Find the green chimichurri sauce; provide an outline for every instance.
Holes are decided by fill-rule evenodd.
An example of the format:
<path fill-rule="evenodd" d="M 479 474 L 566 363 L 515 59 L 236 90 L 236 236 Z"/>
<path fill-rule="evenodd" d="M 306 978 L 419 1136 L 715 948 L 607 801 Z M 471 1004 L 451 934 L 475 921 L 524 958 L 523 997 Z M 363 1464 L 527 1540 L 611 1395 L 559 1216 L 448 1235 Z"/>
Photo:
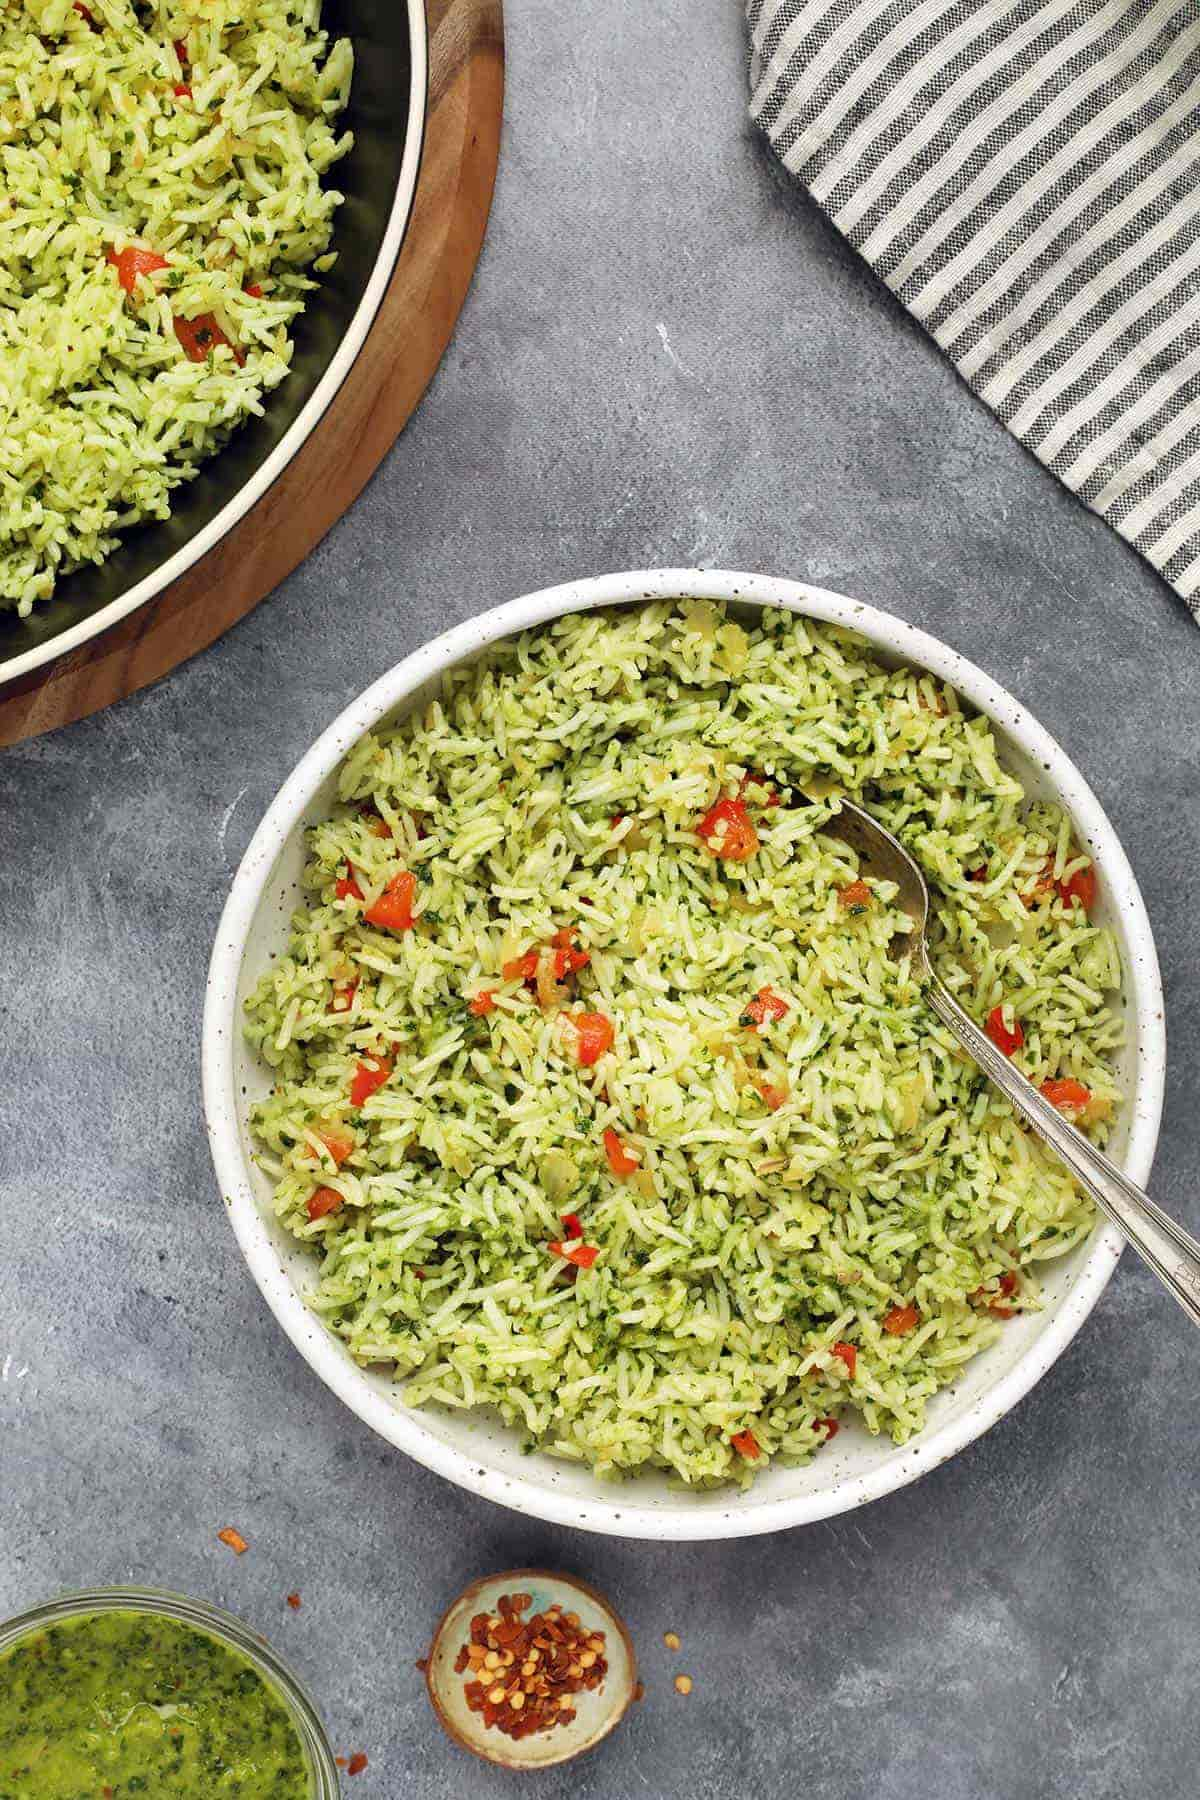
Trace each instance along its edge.
<path fill-rule="evenodd" d="M 26 1636 L 0 1657 L 0 1800 L 124 1800 L 134 1795 L 210 1800 L 310 1800 L 312 1791 L 299 1738 L 283 1701 L 246 1658 L 199 1629 L 166 1617 L 130 1611 L 106 1611 L 70 1618 Z"/>

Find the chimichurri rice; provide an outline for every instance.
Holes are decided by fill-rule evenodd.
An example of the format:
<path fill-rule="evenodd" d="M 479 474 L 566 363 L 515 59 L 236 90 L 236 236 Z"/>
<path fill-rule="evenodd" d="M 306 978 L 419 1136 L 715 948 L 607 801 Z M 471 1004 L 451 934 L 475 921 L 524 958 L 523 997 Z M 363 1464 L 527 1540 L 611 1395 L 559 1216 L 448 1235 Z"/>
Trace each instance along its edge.
<path fill-rule="evenodd" d="M 1103 1143 L 1114 1103 L 1120 964 L 1111 934 L 1090 921 L 1096 877 L 1059 808 L 1030 799 L 998 761 L 991 727 L 927 674 L 884 668 L 852 633 L 772 611 L 745 627 L 713 601 L 686 601 L 570 616 L 508 642 L 445 677 L 438 700 L 356 744 L 340 771 L 338 805 L 308 830 L 307 903 L 294 917 L 290 949 L 262 977 L 247 1007 L 247 1031 L 276 1076 L 251 1118 L 282 1222 L 314 1251 L 312 1306 L 362 1364 L 390 1364 L 410 1404 L 496 1408 L 530 1445 L 609 1473 L 659 1466 L 692 1485 L 748 1480 L 772 1460 L 806 1461 L 852 1416 L 901 1443 L 922 1426 L 926 1401 L 1040 1295 L 1038 1269 L 1087 1237 L 1093 1209 L 936 1021 L 893 939 L 909 927 L 888 884 L 863 879 L 849 848 L 822 829 L 843 793 L 860 797 L 916 854 L 935 885 L 935 960 L 952 990 L 1051 1098 Z"/>
<path fill-rule="evenodd" d="M 53 593 L 58 574 L 106 558 L 129 525 L 169 515 L 172 494 L 241 422 L 264 411 L 264 399 L 290 372 L 292 326 L 333 255 L 328 250 L 340 193 L 323 179 L 353 142 L 337 125 L 349 94 L 354 54 L 348 38 L 333 43 L 320 27 L 320 0 L 16 0 L 0 4 L 0 605 L 25 614 Z"/>

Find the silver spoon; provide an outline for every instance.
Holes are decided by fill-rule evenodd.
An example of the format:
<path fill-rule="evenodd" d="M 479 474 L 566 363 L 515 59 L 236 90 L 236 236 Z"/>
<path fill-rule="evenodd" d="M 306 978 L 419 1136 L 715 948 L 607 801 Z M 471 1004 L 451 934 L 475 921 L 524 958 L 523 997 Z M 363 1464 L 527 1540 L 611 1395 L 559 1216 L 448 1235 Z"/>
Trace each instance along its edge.
<path fill-rule="evenodd" d="M 1013 1065 L 958 1004 L 932 967 L 928 947 L 929 892 L 921 869 L 896 838 L 860 807 L 842 798 L 839 811 L 823 828 L 842 839 L 857 853 L 867 873 L 897 884 L 899 906 L 914 922 L 913 936 L 906 940 L 932 1010 L 1044 1142 L 1057 1154 L 1079 1184 L 1118 1228 L 1194 1322 L 1200 1326 L 1200 1245 L 1075 1128 Z"/>

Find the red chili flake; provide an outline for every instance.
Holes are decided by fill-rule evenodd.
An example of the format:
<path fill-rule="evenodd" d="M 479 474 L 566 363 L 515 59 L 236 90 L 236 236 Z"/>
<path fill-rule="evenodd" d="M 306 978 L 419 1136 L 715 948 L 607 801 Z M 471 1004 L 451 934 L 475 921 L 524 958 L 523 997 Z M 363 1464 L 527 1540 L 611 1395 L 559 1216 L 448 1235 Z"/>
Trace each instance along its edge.
<path fill-rule="evenodd" d="M 364 1752 L 357 1752 L 352 1754 L 346 1766 L 346 1770 L 349 1775 L 355 1776 L 363 1772 L 368 1767 L 368 1755 Z"/>
<path fill-rule="evenodd" d="M 187 44 L 185 40 L 173 40 L 173 48 L 181 67 L 187 67 L 189 63 L 189 57 Z"/>
<path fill-rule="evenodd" d="M 584 1627 L 579 1615 L 554 1602 L 545 1612 L 526 1617 L 533 1600 L 527 1592 L 500 1596 L 494 1613 L 478 1613 L 470 1622 L 469 1639 L 461 1645 L 453 1667 L 466 1677 L 463 1693 L 468 1708 L 481 1716 L 484 1724 L 516 1740 L 569 1723 L 576 1715 L 575 1695 L 599 1687 L 606 1675 L 605 1633 Z"/>
<path fill-rule="evenodd" d="M 300 1592 L 291 1592 L 286 1597 L 286 1602 L 289 1608 L 295 1611 L 301 1610 L 302 1602 Z"/>

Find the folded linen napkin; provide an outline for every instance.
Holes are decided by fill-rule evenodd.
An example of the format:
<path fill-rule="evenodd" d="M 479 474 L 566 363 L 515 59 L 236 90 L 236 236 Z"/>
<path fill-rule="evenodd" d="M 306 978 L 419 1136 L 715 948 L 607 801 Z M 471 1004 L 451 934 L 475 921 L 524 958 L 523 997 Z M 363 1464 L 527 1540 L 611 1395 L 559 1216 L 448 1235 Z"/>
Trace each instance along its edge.
<path fill-rule="evenodd" d="M 1145 556 L 1200 616 L 1200 3 L 1176 0 L 745 0 L 751 39 L 751 112 L 783 163 L 949 356 L 971 387 L 1038 458 Z"/>

